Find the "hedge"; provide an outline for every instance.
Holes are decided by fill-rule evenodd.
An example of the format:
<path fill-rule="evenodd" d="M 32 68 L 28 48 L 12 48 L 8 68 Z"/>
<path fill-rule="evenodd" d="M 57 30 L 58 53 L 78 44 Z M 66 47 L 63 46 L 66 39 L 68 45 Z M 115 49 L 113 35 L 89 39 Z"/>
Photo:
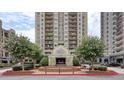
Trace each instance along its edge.
<path fill-rule="evenodd" d="M 22 66 L 15 66 L 11 68 L 14 70 L 12 71 L 18 71 L 22 70 Z M 33 65 L 28 65 L 23 67 L 25 68 L 23 69 L 28 70 L 32 70 L 33 69 Z"/>
<path fill-rule="evenodd" d="M 43 66 L 48 66 L 48 57 L 43 57 L 41 61 L 40 60 L 40 65 Z"/>
<path fill-rule="evenodd" d="M 5 65 L 1 63 L 0 64 L 0 68 L 6 67 L 5 66 Z"/>
<path fill-rule="evenodd" d="M 80 63 L 78 58 L 74 58 L 73 61 L 73 66 L 80 66 Z"/>
<path fill-rule="evenodd" d="M 18 71 L 22 70 L 22 66 L 16 66 L 12 67 L 13 71 Z"/>
<path fill-rule="evenodd" d="M 94 70 L 106 71 L 107 71 L 107 67 L 103 66 L 99 67 L 94 67 Z"/>

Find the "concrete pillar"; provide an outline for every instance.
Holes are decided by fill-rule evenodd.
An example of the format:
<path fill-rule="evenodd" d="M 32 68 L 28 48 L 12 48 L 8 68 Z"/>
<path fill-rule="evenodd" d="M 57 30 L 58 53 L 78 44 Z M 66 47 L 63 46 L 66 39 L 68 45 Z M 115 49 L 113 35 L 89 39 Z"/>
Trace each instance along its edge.
<path fill-rule="evenodd" d="M 104 57 L 102 57 L 101 60 L 102 63 L 104 63 Z"/>
<path fill-rule="evenodd" d="M 123 65 L 124 63 L 124 55 L 123 57 Z"/>
<path fill-rule="evenodd" d="M 69 66 L 73 66 L 73 57 L 71 56 L 67 56 L 66 59 L 66 65 Z"/>
<path fill-rule="evenodd" d="M 53 56 L 49 56 L 49 61 L 48 59 L 49 63 L 49 66 L 55 66 L 56 64 L 56 60 L 54 59 L 57 59 Z"/>
<path fill-rule="evenodd" d="M 7 62 L 8 65 L 10 65 L 10 59 L 8 59 Z"/>

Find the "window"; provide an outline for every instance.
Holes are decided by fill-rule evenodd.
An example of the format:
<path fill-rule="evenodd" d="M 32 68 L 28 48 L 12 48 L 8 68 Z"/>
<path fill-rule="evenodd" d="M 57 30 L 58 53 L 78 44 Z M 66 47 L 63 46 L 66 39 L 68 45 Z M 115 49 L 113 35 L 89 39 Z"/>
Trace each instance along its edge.
<path fill-rule="evenodd" d="M 56 26 L 55 29 L 58 29 Z"/>
<path fill-rule="evenodd" d="M 40 27 L 39 23 L 38 25 L 37 23 L 37 27 Z"/>
<path fill-rule="evenodd" d="M 67 25 L 67 23 L 64 24 Z"/>
<path fill-rule="evenodd" d="M 67 14 L 64 15 L 67 16 Z"/>

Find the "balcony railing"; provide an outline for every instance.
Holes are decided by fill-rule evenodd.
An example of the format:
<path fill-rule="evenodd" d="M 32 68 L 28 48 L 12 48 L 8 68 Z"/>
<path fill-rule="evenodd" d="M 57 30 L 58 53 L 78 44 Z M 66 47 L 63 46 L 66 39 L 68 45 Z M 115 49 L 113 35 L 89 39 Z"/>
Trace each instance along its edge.
<path fill-rule="evenodd" d="M 124 49 L 123 48 L 122 46 L 114 48 L 116 49 L 116 52 L 120 52 Z"/>
<path fill-rule="evenodd" d="M 117 41 L 116 44 L 117 47 L 122 45 L 123 43 L 123 41 L 121 40 L 119 41 Z"/>
<path fill-rule="evenodd" d="M 121 31 L 117 31 L 116 34 L 117 35 L 119 35 L 123 33 L 122 29 Z"/>
<path fill-rule="evenodd" d="M 116 36 L 116 41 L 118 41 L 124 38 L 123 37 L 123 36 L 124 35 L 120 34 Z"/>

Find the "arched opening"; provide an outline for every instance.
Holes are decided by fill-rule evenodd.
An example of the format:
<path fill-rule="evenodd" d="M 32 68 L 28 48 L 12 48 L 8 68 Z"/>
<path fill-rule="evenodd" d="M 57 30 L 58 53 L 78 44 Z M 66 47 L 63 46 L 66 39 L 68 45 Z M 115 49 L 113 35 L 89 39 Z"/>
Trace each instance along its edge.
<path fill-rule="evenodd" d="M 59 45 L 60 46 L 55 47 L 53 51 L 52 52 L 52 53 L 49 57 L 49 65 L 52 66 L 65 65 L 67 66 L 72 65 L 72 60 L 73 58 L 70 54 L 68 49 L 63 46 Z"/>

